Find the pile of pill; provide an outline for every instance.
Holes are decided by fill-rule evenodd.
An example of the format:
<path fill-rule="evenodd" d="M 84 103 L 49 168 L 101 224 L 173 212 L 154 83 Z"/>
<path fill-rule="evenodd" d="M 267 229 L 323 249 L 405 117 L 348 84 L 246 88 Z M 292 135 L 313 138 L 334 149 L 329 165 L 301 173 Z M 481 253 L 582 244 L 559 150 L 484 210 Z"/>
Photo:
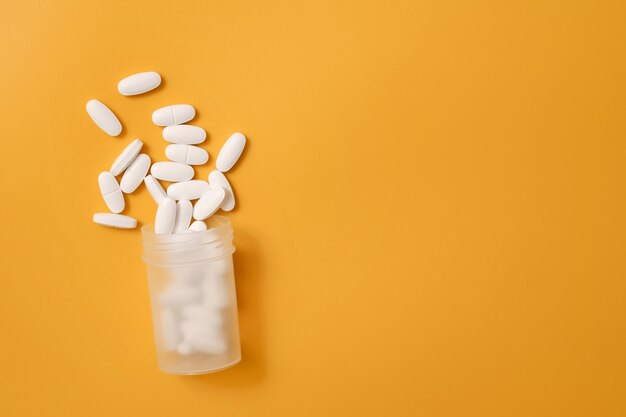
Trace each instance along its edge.
<path fill-rule="evenodd" d="M 231 211 L 236 206 L 232 188 L 224 173 L 230 170 L 242 154 L 246 141 L 244 134 L 235 133 L 224 143 L 216 159 L 216 169 L 209 174 L 207 181 L 194 179 L 195 172 L 193 166 L 206 164 L 209 159 L 209 153 L 197 145 L 205 141 L 207 133 L 203 128 L 187 124 L 195 117 L 195 108 L 188 104 L 176 104 L 156 109 L 152 115 L 153 124 L 164 127 L 161 134 L 169 144 L 164 152 L 169 161 L 152 163 L 150 157 L 141 151 L 144 142 L 137 138 L 126 146 L 107 171 L 101 172 L 98 179 L 101 194 L 111 213 L 95 213 L 92 220 L 99 224 L 116 228 L 131 229 L 137 227 L 137 220 L 132 217 L 120 214 L 125 208 L 124 194 L 133 193 L 143 181 L 158 206 L 154 223 L 154 231 L 158 234 L 184 233 L 206 230 L 207 226 L 204 221 L 218 210 Z M 126 77 L 118 83 L 118 92 L 126 97 L 145 93 L 158 87 L 161 83 L 161 76 L 155 72 L 143 72 Z M 121 133 L 122 126 L 115 114 L 100 101 L 93 99 L 86 104 L 87 112 L 96 125 L 109 135 L 116 136 Z M 165 192 L 159 180 L 172 183 Z M 116 179 L 121 175 L 121 181 Z"/>

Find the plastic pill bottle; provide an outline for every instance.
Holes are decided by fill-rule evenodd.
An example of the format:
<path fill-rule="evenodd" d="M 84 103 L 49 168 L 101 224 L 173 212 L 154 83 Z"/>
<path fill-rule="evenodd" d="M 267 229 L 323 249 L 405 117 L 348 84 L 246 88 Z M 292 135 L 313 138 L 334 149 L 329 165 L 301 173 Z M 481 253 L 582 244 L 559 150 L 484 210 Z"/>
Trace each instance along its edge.
<path fill-rule="evenodd" d="M 232 242 L 233 233 L 229 219 L 221 216 L 213 216 L 207 221 L 209 228 L 204 231 L 175 234 L 155 234 L 152 225 L 142 227 L 144 254 L 143 259 L 148 267 L 148 280 L 159 369 L 167 373 L 188 375 L 214 372 L 236 365 L 241 358 L 235 284 L 232 255 L 235 250 Z"/>

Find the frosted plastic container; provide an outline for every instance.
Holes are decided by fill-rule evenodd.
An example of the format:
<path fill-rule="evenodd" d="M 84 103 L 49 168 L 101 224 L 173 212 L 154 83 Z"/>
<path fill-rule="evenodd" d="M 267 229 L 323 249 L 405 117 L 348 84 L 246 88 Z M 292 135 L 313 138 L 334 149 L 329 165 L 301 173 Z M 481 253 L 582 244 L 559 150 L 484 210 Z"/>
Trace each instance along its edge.
<path fill-rule="evenodd" d="M 148 278 L 157 355 L 159 368 L 166 373 L 190 375 L 215 372 L 237 364 L 241 358 L 235 284 L 232 258 L 235 248 L 232 243 L 233 233 L 228 217 L 212 216 L 207 223 L 209 230 L 169 235 L 155 234 L 151 225 L 142 227 L 144 254 L 143 258 L 148 268 Z"/>

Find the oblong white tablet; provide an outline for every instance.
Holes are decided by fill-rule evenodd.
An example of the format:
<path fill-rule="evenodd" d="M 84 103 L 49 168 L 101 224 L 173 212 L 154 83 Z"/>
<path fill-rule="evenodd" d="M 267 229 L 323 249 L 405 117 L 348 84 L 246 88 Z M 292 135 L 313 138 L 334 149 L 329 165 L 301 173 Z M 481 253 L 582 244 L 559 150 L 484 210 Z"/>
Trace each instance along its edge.
<path fill-rule="evenodd" d="M 170 185 L 167 190 L 167 196 L 176 200 L 192 200 L 199 199 L 203 195 L 210 190 L 209 184 L 205 181 L 199 180 L 178 182 Z"/>
<path fill-rule="evenodd" d="M 159 182 L 151 175 L 149 175 L 144 178 L 144 182 L 149 192 L 154 200 L 158 206 L 162 201 L 167 195 L 165 191 Z"/>
<path fill-rule="evenodd" d="M 154 230 L 156 234 L 171 234 L 174 226 L 176 215 L 176 203 L 172 198 L 165 197 L 162 202 L 158 206 L 155 219 Z"/>
<path fill-rule="evenodd" d="M 209 174 L 208 179 L 209 185 L 212 187 L 220 187 L 224 189 L 226 194 L 225 198 L 220 208 L 225 211 L 231 211 L 235 206 L 235 199 L 233 191 L 231 186 L 227 179 L 223 173 L 217 170 L 214 170 Z"/>
<path fill-rule="evenodd" d="M 207 151 L 201 148 L 194 146 L 183 144 L 171 144 L 166 147 L 165 151 L 166 157 L 172 161 L 192 165 L 201 165 L 206 163 L 209 159 L 209 155 Z"/>
<path fill-rule="evenodd" d="M 113 163 L 111 167 L 110 171 L 115 177 L 121 173 L 132 163 L 134 159 L 139 153 L 144 143 L 139 139 L 135 139 L 123 150 Z"/>
<path fill-rule="evenodd" d="M 118 84 L 118 89 L 119 93 L 125 96 L 131 96 L 141 94 L 153 90 L 161 84 L 161 76 L 156 72 L 150 71 L 152 72 L 145 72 L 134 74 L 123 79 Z"/>
<path fill-rule="evenodd" d="M 246 144 L 246 139 L 244 135 L 238 132 L 232 134 L 222 147 L 216 159 L 216 166 L 219 171 L 226 172 L 230 170 L 240 157 Z"/>
<path fill-rule="evenodd" d="M 182 125 L 174 125 L 165 127 L 162 132 L 163 138 L 169 142 L 179 144 L 198 144 L 203 142 L 206 138 L 206 131 L 202 128 L 197 126 L 180 124 Z"/>
<path fill-rule="evenodd" d="M 157 162 L 151 166 L 151 174 L 156 178 L 161 180 L 173 182 L 187 181 L 194 177 L 194 169 L 190 166 L 185 164 L 174 162 Z"/>
<path fill-rule="evenodd" d="M 137 220 L 132 217 L 124 215 L 111 213 L 95 213 L 93 216 L 93 221 L 98 224 L 110 227 L 125 229 L 129 229 L 136 228 L 137 224 Z"/>
<path fill-rule="evenodd" d="M 86 109 L 90 117 L 98 127 L 111 136 L 117 136 L 121 133 L 122 127 L 118 119 L 112 111 L 108 107 L 98 100 L 92 99 L 87 102 Z"/>
<path fill-rule="evenodd" d="M 208 192 L 204 194 L 196 204 L 193 211 L 193 218 L 197 220 L 203 220 L 207 218 L 216 212 L 220 207 L 225 197 L 225 190 L 220 187 L 212 187 Z"/>
<path fill-rule="evenodd" d="M 125 171 L 120 182 L 120 188 L 125 193 L 130 193 L 134 192 L 144 179 L 150 167 L 151 160 L 149 156 L 145 154 L 139 154 Z"/>
<path fill-rule="evenodd" d="M 189 226 L 189 230 L 194 231 L 202 231 L 207 230 L 207 226 L 205 222 L 200 220 L 196 220 Z"/>
<path fill-rule="evenodd" d="M 101 194 L 109 210 L 114 213 L 119 213 L 124 210 L 125 204 L 124 198 L 117 181 L 113 175 L 109 172 L 101 172 L 98 177 L 98 181 Z"/>
<path fill-rule="evenodd" d="M 152 115 L 152 119 L 153 123 L 159 126 L 170 126 L 185 123 L 191 120 L 195 117 L 195 111 L 194 107 L 188 104 L 178 104 L 174 105 L 163 107 L 154 111 Z"/>
<path fill-rule="evenodd" d="M 188 231 L 192 217 L 193 207 L 189 200 L 182 200 L 177 202 L 176 207 L 176 216 L 174 228 L 172 233 L 180 233 Z"/>
<path fill-rule="evenodd" d="M 179 343 L 180 336 L 180 332 L 178 326 L 177 320 L 174 312 L 170 308 L 166 308 L 161 311 L 160 317 L 161 321 L 161 329 L 163 341 L 164 346 L 165 350 L 172 351 L 176 350 Z"/>

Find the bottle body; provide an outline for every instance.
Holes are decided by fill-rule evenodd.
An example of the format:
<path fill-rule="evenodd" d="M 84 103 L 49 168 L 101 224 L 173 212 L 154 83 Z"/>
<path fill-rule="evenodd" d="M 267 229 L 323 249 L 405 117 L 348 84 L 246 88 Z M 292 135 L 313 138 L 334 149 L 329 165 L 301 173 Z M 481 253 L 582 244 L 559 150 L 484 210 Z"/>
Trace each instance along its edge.
<path fill-rule="evenodd" d="M 144 258 L 148 267 L 148 280 L 156 346 L 159 368 L 165 372 L 176 374 L 198 374 L 218 371 L 237 364 L 241 358 L 235 283 L 234 279 L 232 233 L 228 219 L 215 215 L 209 230 L 172 235 L 155 235 L 148 226 L 142 230 L 144 238 Z"/>

